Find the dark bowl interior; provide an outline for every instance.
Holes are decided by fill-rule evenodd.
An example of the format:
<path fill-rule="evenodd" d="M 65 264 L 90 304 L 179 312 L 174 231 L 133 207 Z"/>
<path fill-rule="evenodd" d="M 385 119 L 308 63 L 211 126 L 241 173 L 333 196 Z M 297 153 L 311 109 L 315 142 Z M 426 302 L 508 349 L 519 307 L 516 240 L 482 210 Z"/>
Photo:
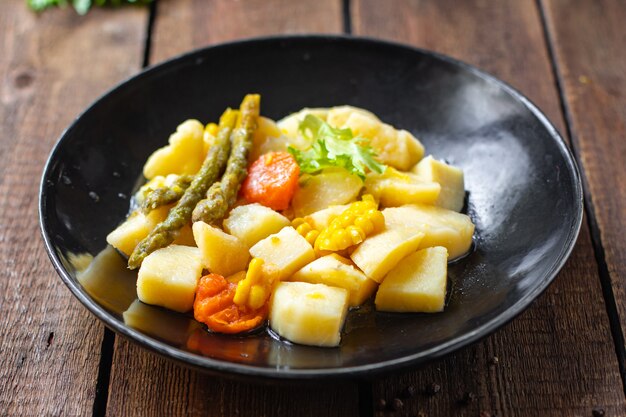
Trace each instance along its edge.
<path fill-rule="evenodd" d="M 44 239 L 51 258 L 62 279 L 87 308 L 117 332 L 164 355 L 210 371 L 283 378 L 308 378 L 364 375 L 425 362 L 481 338 L 518 314 L 544 290 L 564 263 L 575 242 L 582 216 L 581 185 L 574 161 L 557 132 L 537 108 L 517 92 L 491 76 L 458 61 L 426 51 L 378 41 L 337 37 L 289 37 L 251 40 L 207 48 L 156 66 L 121 84 L 92 105 L 65 132 L 52 153 L 42 179 L 40 217 Z M 244 337 L 218 336 L 199 330 L 191 318 L 153 307 L 136 305 L 145 326 L 126 326 L 121 314 L 134 299 L 135 275 L 124 271 L 122 259 L 113 253 L 103 288 L 116 287 L 109 293 L 85 289 L 78 280 L 73 254 L 97 254 L 106 247 L 105 236 L 126 217 L 130 197 L 141 180 L 141 168 L 149 154 L 165 144 L 170 133 L 185 119 L 196 118 L 203 122 L 214 121 L 226 106 L 236 106 L 246 92 L 261 92 L 263 114 L 277 119 L 301 108 L 348 104 L 368 109 L 390 124 L 409 130 L 422 140 L 428 152 L 464 169 L 468 194 L 467 212 L 476 224 L 475 247 L 471 255 L 449 265 L 450 290 L 446 310 L 439 314 L 380 314 L 367 307 L 350 314 L 340 348 L 329 349 L 300 346 L 278 341 L 265 331 Z"/>

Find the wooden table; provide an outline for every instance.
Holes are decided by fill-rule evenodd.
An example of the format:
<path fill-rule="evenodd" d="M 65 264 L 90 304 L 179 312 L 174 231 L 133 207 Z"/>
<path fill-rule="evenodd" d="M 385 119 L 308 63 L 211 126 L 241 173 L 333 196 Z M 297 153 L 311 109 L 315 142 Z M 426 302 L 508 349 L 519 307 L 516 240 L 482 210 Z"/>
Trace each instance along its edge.
<path fill-rule="evenodd" d="M 620 0 L 403 1 L 359 0 L 159 0 L 151 7 L 128 7 L 93 11 L 81 18 L 70 9 L 53 10 L 37 15 L 26 9 L 23 0 L 3 0 L 0 6 L 0 279 L 0 416 L 89 415 L 104 416 L 216 415 L 267 416 L 624 416 L 626 301 L 626 82 L 626 4 Z M 569 142 L 581 169 L 585 188 L 585 219 L 574 253 L 551 287 L 523 314 L 491 336 L 424 368 L 369 381 L 311 385 L 269 386 L 206 376 L 165 360 L 111 333 L 70 294 L 54 271 L 44 250 L 37 223 L 37 193 L 42 167 L 55 140 L 81 110 L 116 83 L 148 66 L 191 49 L 230 40 L 278 33 L 345 33 L 393 40 L 451 55 L 488 71 L 517 87 L 543 110 Z M 379 411 L 380 400 L 402 400 L 402 409 Z M 402 395 L 409 385 L 417 389 L 413 398 Z"/>

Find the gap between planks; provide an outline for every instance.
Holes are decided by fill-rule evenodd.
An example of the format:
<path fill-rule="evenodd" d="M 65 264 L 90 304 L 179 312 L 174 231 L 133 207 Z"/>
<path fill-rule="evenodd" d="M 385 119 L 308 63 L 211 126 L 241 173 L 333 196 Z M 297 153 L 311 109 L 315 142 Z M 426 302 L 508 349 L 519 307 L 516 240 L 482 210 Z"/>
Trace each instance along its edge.
<path fill-rule="evenodd" d="M 571 151 L 576 161 L 583 186 L 584 209 L 598 271 L 603 296 L 620 373 L 624 393 L 626 396 L 626 348 L 622 342 L 624 338 L 614 293 L 612 288 L 611 281 L 600 231 L 586 173 L 584 169 L 579 150 L 580 146 L 579 140 L 573 131 L 572 116 L 565 94 L 561 69 L 557 61 L 554 49 L 554 39 L 549 29 L 543 0 L 536 0 L 547 49 L 558 95 L 559 103 L 565 122 L 566 135 L 570 138 Z"/>

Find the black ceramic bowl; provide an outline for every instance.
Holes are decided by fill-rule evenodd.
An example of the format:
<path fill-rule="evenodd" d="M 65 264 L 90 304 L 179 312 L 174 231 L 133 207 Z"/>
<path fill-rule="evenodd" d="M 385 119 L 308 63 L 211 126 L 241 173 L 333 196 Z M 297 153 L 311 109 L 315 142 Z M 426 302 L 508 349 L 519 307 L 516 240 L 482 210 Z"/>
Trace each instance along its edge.
<path fill-rule="evenodd" d="M 325 377 L 362 376 L 427 362 L 484 337 L 520 313 L 550 284 L 572 250 L 582 219 L 581 183 L 571 154 L 551 123 L 528 99 L 497 79 L 461 62 L 427 51 L 374 40 L 319 36 L 257 39 L 221 45 L 193 52 L 149 69 L 121 84 L 94 103 L 66 130 L 55 147 L 43 172 L 40 197 L 40 222 L 46 246 L 54 267 L 74 295 L 111 329 L 165 356 L 208 371 L 249 376 L 310 379 Z M 450 292 L 445 312 L 438 314 L 394 314 L 362 311 L 350 314 L 340 348 L 305 347 L 277 341 L 265 332 L 245 337 L 226 337 L 203 332 L 190 317 L 135 303 L 125 321 L 122 314 L 134 300 L 135 275 L 124 271 L 122 259 L 114 252 L 99 256 L 102 282 L 83 282 L 77 272 L 77 254 L 97 254 L 106 247 L 105 236 L 125 218 L 131 195 L 141 180 L 142 166 L 151 152 L 165 144 L 170 133 L 185 119 L 196 118 L 204 122 L 216 120 L 225 106 L 236 106 L 246 92 L 262 93 L 262 114 L 277 119 L 301 108 L 347 104 L 367 108 L 389 124 L 409 130 L 422 140 L 428 152 L 464 169 L 468 194 L 467 212 L 476 224 L 475 247 L 471 255 L 449 266 Z"/>

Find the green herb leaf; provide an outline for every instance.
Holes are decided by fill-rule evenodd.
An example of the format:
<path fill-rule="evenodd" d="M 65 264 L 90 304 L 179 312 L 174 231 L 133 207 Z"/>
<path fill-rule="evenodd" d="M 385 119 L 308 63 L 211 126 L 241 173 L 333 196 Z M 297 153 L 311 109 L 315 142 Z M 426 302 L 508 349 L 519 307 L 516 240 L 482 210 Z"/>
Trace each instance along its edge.
<path fill-rule="evenodd" d="M 312 143 L 312 147 L 303 151 L 288 146 L 288 151 L 292 154 L 300 166 L 301 172 L 310 173 L 315 173 L 325 168 L 334 167 L 341 167 L 353 174 L 358 175 L 361 179 L 365 179 L 366 169 L 379 173 L 383 173 L 386 167 L 375 159 L 376 155 L 366 139 L 361 137 L 354 137 L 351 129 L 344 129 L 334 128 L 316 116 L 307 115 L 299 126 L 299 130 L 305 139 Z"/>
<path fill-rule="evenodd" d="M 83 15 L 87 13 L 92 6 L 118 6 L 125 3 L 147 4 L 154 0 L 26 0 L 29 7 L 33 10 L 38 12 L 48 8 L 57 6 L 64 7 L 70 4 L 73 6 L 77 13 Z"/>

